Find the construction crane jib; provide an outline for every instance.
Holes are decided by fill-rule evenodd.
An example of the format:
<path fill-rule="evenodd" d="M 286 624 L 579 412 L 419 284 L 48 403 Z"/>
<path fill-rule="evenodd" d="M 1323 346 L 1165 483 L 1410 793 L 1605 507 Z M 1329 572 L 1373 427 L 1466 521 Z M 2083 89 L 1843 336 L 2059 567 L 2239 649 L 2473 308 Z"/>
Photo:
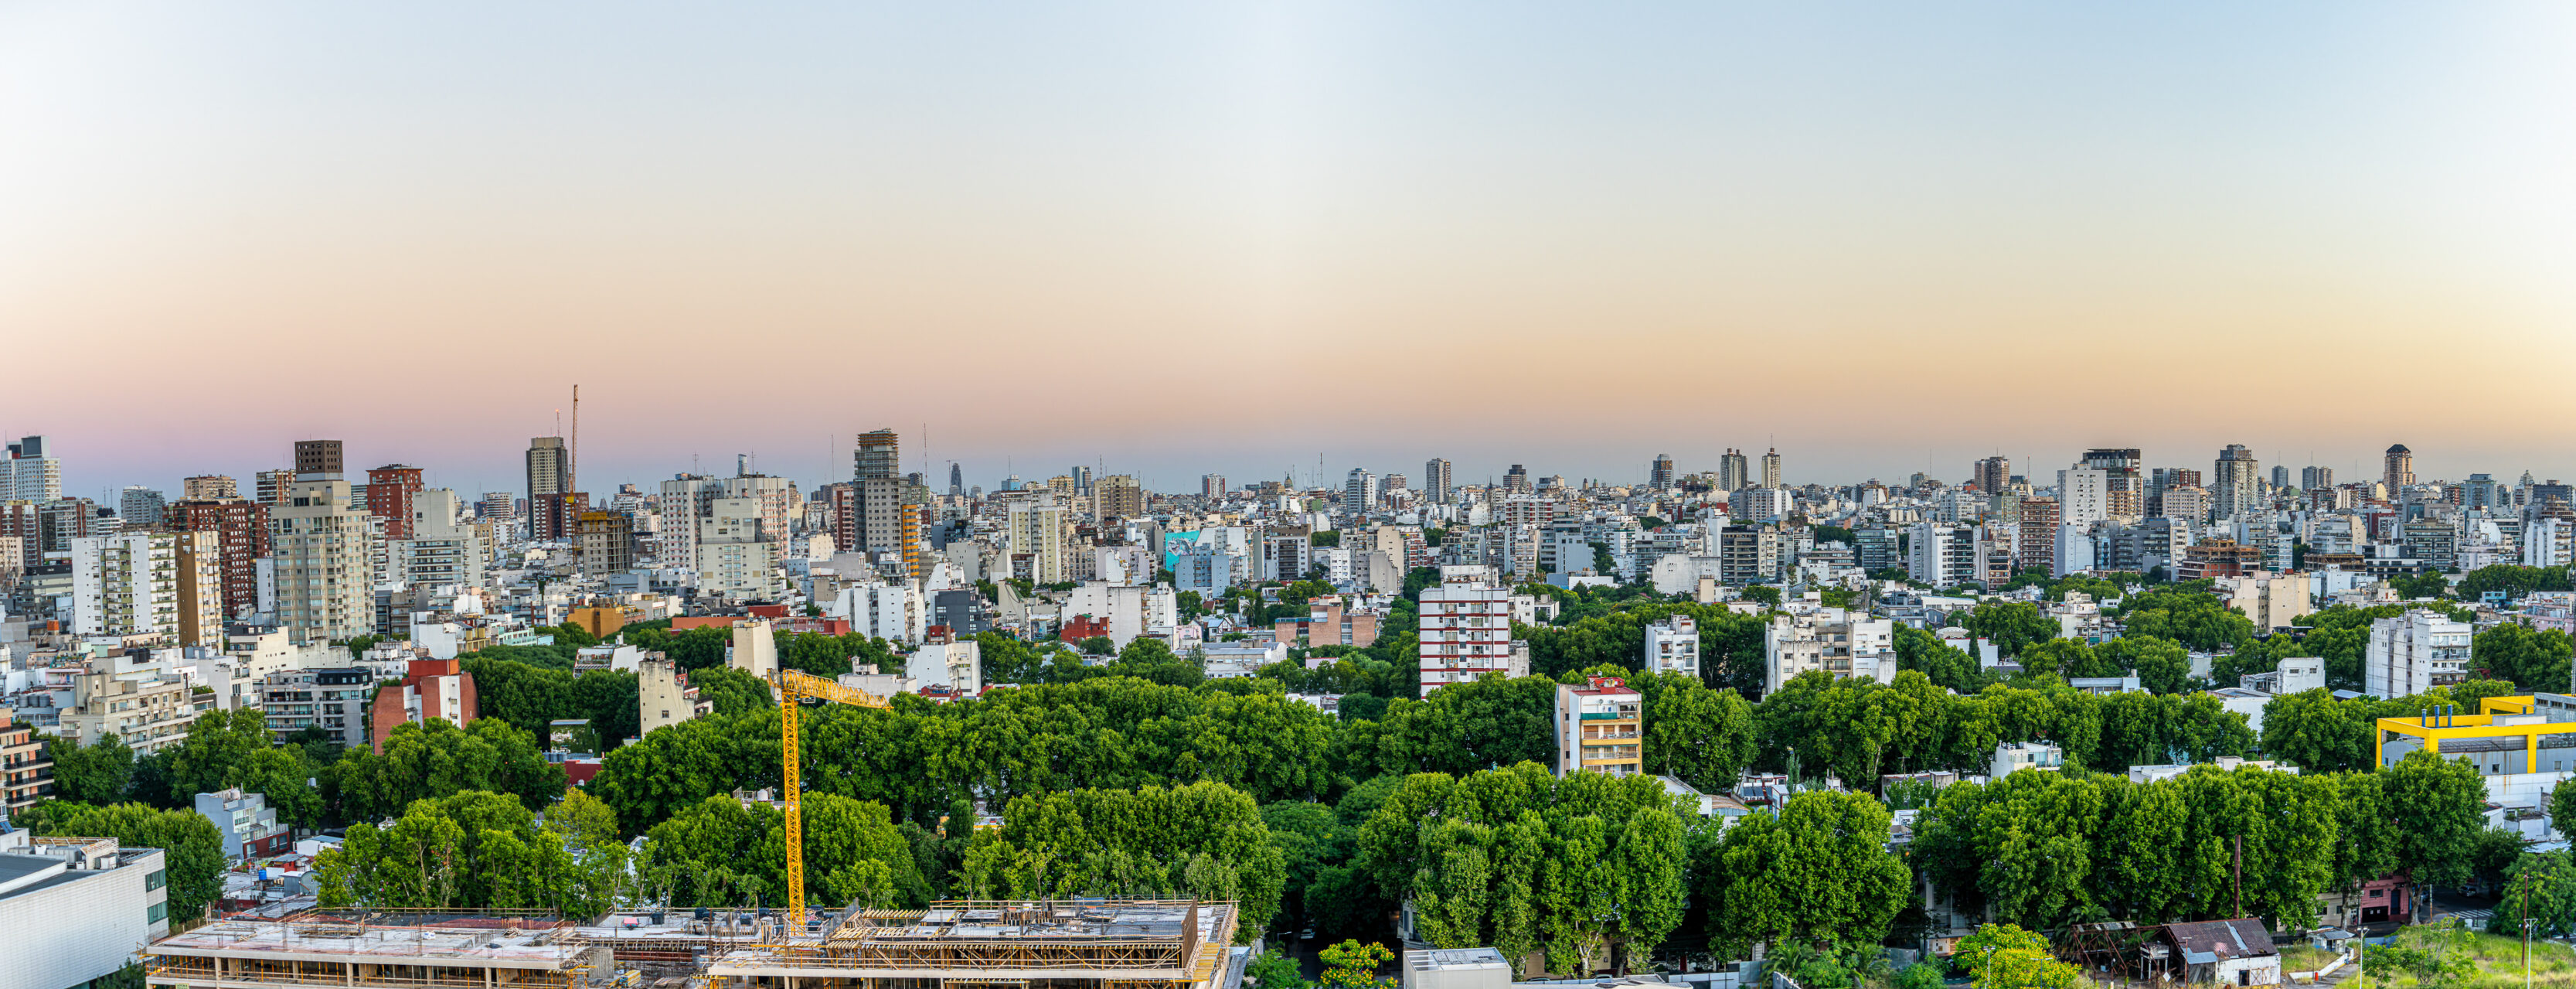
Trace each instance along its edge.
<path fill-rule="evenodd" d="M 782 783 L 784 822 L 785 869 L 788 887 L 788 931 L 802 933 L 806 925 L 802 853 L 800 748 L 798 707 L 807 698 L 862 707 L 888 708 L 888 701 L 871 693 L 842 685 L 835 680 L 790 669 L 780 669 L 773 675 L 772 686 L 780 706 L 782 742 Z"/>

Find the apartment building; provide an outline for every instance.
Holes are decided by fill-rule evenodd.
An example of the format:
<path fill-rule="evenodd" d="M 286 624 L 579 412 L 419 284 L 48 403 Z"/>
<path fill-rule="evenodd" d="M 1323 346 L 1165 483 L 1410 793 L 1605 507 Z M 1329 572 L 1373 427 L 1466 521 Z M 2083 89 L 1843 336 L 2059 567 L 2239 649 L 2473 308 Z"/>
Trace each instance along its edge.
<path fill-rule="evenodd" d="M 1526 674 L 1526 669 L 1515 670 L 1511 625 L 1511 590 L 1498 584 L 1491 567 L 1479 565 L 1442 566 L 1440 585 L 1424 588 L 1419 599 L 1419 694 L 1425 696 L 1442 685 L 1471 681 L 1488 672 L 1511 676 Z"/>
<path fill-rule="evenodd" d="M 677 724 L 712 713 L 712 701 L 701 699 L 699 689 L 690 683 L 688 672 L 662 652 L 650 652 L 643 655 L 637 668 L 639 708 L 638 737 L 659 728 Z"/>
<path fill-rule="evenodd" d="M 138 756 L 152 755 L 181 743 L 198 713 L 188 682 L 176 677 L 145 677 L 122 679 L 109 672 L 84 672 L 73 676 L 75 704 L 60 713 L 58 734 L 75 744 L 87 746 L 107 734 L 114 734 Z"/>
<path fill-rule="evenodd" d="M 1823 670 L 1837 677 L 1865 677 L 1883 683 L 1891 682 L 1896 669 L 1891 619 L 1870 619 L 1865 613 L 1837 608 L 1821 608 L 1807 613 L 1777 615 L 1765 626 L 1765 694 L 1775 691 L 1787 681 L 1809 670 Z"/>
<path fill-rule="evenodd" d="M 13 723 L 12 710 L 0 706 L 0 817 L 12 816 L 53 795 L 54 789 L 51 760 L 44 743 L 37 740 L 33 726 Z"/>
<path fill-rule="evenodd" d="M 1642 697 L 1620 678 L 1593 676 L 1582 686 L 1561 684 L 1556 688 L 1554 731 L 1557 753 L 1556 773 L 1561 777 L 1579 771 L 1594 771 L 1616 776 L 1636 775 L 1642 771 Z"/>
<path fill-rule="evenodd" d="M 195 794 L 194 810 L 213 823 L 221 835 L 226 859 L 234 861 L 271 856 L 291 850 L 293 829 L 280 823 L 275 809 L 268 804 L 265 795 L 231 788 L 225 790 Z"/>
<path fill-rule="evenodd" d="M 1695 676 L 1699 675 L 1701 642 L 1695 619 L 1687 615 L 1675 614 L 1649 624 L 1645 630 L 1642 669 L 1651 672 L 1672 672 Z"/>
<path fill-rule="evenodd" d="M 299 642 L 339 641 L 375 632 L 372 516 L 351 507 L 350 484 L 336 473 L 300 473 L 270 513 L 270 541 L 273 548 L 278 622 Z"/>
<path fill-rule="evenodd" d="M 287 669 L 260 676 L 258 691 L 267 727 L 278 741 L 307 728 L 320 728 L 345 749 L 370 744 L 366 723 L 367 698 L 376 680 L 370 671 L 361 667 Z"/>
<path fill-rule="evenodd" d="M 2416 609 L 2399 616 L 2374 620 L 2365 655 L 2365 692 L 2376 697 L 2391 699 L 2421 693 L 2434 687 L 2458 683 L 2466 679 L 2466 666 L 2471 654 L 2472 627 L 2430 610 Z"/>
<path fill-rule="evenodd" d="M 479 696 L 472 674 L 461 670 L 461 662 L 454 659 L 416 659 L 409 662 L 407 675 L 398 683 L 388 684 L 377 690 L 369 716 L 370 743 L 380 751 L 396 726 L 408 722 L 420 722 L 440 717 L 459 727 L 466 727 L 478 716 Z"/>

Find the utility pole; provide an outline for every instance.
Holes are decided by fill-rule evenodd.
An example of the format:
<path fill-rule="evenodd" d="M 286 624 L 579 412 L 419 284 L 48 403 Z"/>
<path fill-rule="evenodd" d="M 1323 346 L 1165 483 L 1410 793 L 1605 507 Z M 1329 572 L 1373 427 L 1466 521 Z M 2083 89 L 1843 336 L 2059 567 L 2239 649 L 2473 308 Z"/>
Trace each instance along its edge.
<path fill-rule="evenodd" d="M 2242 905 L 2242 834 L 2234 837 L 2234 882 L 2235 916 L 2240 918 L 2244 916 Z"/>

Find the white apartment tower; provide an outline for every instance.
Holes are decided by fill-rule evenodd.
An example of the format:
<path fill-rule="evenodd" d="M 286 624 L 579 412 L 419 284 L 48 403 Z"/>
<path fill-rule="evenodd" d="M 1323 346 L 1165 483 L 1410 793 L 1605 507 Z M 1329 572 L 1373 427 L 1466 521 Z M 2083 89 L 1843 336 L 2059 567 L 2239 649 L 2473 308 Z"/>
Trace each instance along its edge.
<path fill-rule="evenodd" d="M 1648 625 L 1645 631 L 1643 669 L 1649 672 L 1671 672 L 1697 676 L 1700 668 L 1700 639 L 1695 620 L 1687 615 L 1675 614 Z"/>
<path fill-rule="evenodd" d="M 1420 672 L 1419 694 L 1425 696 L 1442 685 L 1472 681 L 1488 671 L 1514 677 L 1527 671 L 1515 669 L 1515 654 L 1511 634 L 1511 591 L 1497 582 L 1491 567 L 1477 565 L 1442 566 L 1440 585 L 1424 588 L 1420 597 L 1418 668 Z"/>
<path fill-rule="evenodd" d="M 2395 699 L 2464 680 L 2472 643 L 2472 627 L 2430 610 L 2416 609 L 2397 617 L 2374 620 L 2365 658 L 2365 693 L 2384 699 Z"/>
<path fill-rule="evenodd" d="M 83 635 L 165 635 L 176 641 L 180 631 L 180 577 L 175 536 L 147 531 L 71 539 L 73 607 L 72 632 Z"/>
<path fill-rule="evenodd" d="M 2079 531 L 2089 531 L 2093 523 L 2107 520 L 2110 516 L 2109 489 L 2110 473 L 2104 470 L 2080 465 L 2058 471 L 2059 520 L 2061 524 L 2074 527 Z"/>

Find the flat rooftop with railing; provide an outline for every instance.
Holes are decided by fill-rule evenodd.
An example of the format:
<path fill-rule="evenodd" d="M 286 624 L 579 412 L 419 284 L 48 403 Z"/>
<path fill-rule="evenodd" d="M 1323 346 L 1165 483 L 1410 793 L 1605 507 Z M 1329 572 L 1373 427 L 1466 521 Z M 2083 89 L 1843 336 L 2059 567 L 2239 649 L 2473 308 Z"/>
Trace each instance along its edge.
<path fill-rule="evenodd" d="M 565 989 L 606 968 L 608 951 L 578 936 L 566 923 L 550 915 L 495 912 L 315 911 L 277 919 L 227 918 L 160 939 L 145 948 L 147 984 L 248 989 L 282 986 L 355 986 L 382 989 Z"/>
<path fill-rule="evenodd" d="M 1187 984 L 1207 982 L 1219 971 L 1236 927 L 1235 905 L 1229 902 L 1072 899 L 1047 901 L 943 901 L 925 910 L 869 910 L 852 912 L 817 941 L 748 946 L 713 957 L 706 972 L 713 976 L 796 976 L 801 978 L 989 980 Z"/>

